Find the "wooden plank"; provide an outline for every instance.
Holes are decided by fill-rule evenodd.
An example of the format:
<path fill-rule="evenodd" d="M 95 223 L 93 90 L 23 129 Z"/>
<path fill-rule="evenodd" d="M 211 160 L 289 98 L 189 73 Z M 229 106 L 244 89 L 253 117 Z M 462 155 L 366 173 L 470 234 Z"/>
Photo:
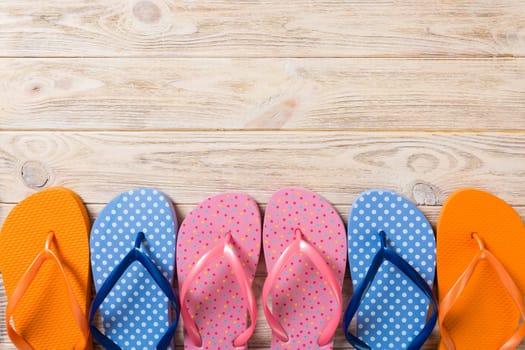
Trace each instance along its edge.
<path fill-rule="evenodd" d="M 262 288 L 266 275 L 254 278 L 253 289 L 257 302 L 258 310 L 256 328 L 249 342 L 249 349 L 270 349 L 271 331 L 266 321 L 262 307 L 261 300 Z M 334 349 L 353 349 L 346 341 L 340 327 L 336 331 L 334 342 Z M 352 295 L 352 286 L 347 270 L 343 286 L 343 301 L 346 306 Z M 4 323 L 5 308 L 7 303 L 3 287 L 3 283 L 0 277 L 0 323 Z M 11 345 L 4 326 L 0 328 L 0 345 L 2 349 L 9 350 L 17 349 Z M 433 333 L 427 341 L 422 350 L 436 349 L 439 339 L 437 326 Z M 175 338 L 176 349 L 183 349 L 182 342 L 183 344 L 182 322 L 178 328 Z M 96 346 L 95 350 L 103 350 L 101 346 Z"/>
<path fill-rule="evenodd" d="M 418 205 L 418 207 L 424 214 L 435 229 L 436 225 L 441 209 L 441 205 L 430 206 L 424 205 Z M 180 224 L 190 211 L 196 207 L 199 203 L 191 204 L 180 204 L 174 203 L 174 205 L 179 223 Z M 92 222 L 94 221 L 106 204 L 85 204 Z M 6 203 L 0 203 L 0 227 L 1 227 L 6 217 L 16 204 Z M 336 204 L 334 206 L 346 225 L 347 223 L 347 218 L 351 205 L 350 204 Z M 525 223 L 525 206 L 515 206 L 514 208 L 524 221 Z M 266 206 L 266 203 L 258 203 L 263 217 Z M 262 275 L 265 269 L 258 268 L 257 275 Z"/>
<path fill-rule="evenodd" d="M 378 59 L 81 59 L 3 59 L 0 63 L 0 130 L 215 130 L 219 129 L 300 130 L 380 130 L 384 128 L 407 130 L 525 130 L 525 81 L 516 77 L 525 76 L 525 59 L 476 60 Z"/>
<path fill-rule="evenodd" d="M 525 13 L 525 3 L 520 0 L 479 0 L 451 1 L 425 0 L 382 1 L 340 0 L 311 2 L 304 0 L 284 1 L 272 0 L 235 2 L 224 0 L 162 2 L 158 0 L 116 1 L 91 0 L 65 1 L 55 0 L 35 3 L 29 0 L 3 0 L 0 6 L 0 56 L 60 57 L 143 56 L 259 57 L 379 57 L 523 56 L 525 52 L 525 37 L 522 28 L 522 20 Z"/>
<path fill-rule="evenodd" d="M 266 322 L 262 308 L 261 297 L 262 286 L 266 277 L 266 269 L 264 259 L 261 254 L 253 286 L 254 291 L 258 304 L 258 314 L 256 330 L 249 344 L 249 349 L 268 349 L 270 345 L 271 332 Z M 347 270 L 346 272 L 343 289 L 344 295 L 344 303 L 347 304 L 351 297 L 352 293 L 352 287 L 350 277 Z M 338 329 L 334 343 L 334 349 L 352 349 L 347 343 L 340 329 Z M 7 301 L 3 287 L 3 282 L 0 277 L 0 325 L 4 322 L 3 318 Z M 5 328 L 0 327 L 0 344 L 2 349 L 11 350 L 17 349 L 10 344 Z M 434 222 L 437 218 L 440 206 L 433 207 L 423 206 L 422 208 L 425 212 L 430 220 Z M 437 328 L 427 342 L 423 350 L 431 349 L 435 349 L 439 339 L 438 330 Z M 105 204 L 89 204 L 87 207 L 93 221 Z M 4 220 L 8 213 L 14 206 L 14 204 L 0 204 L 0 225 Z M 180 220 L 193 208 L 193 205 L 176 205 L 176 209 Z M 179 327 L 175 340 L 178 349 L 183 349 L 182 345 L 182 328 Z M 350 207 L 349 205 L 339 205 L 336 208 L 345 219 Z M 525 208 L 518 208 L 520 214 L 525 215 Z M 102 347 L 96 346 L 95 350 L 102 350 Z"/>
<path fill-rule="evenodd" d="M 441 206 L 419 206 L 419 208 L 425 215 L 435 230 L 441 208 Z M 193 205 L 184 204 L 182 205 L 175 204 L 179 225 L 187 215 L 197 204 Z M 90 215 L 91 222 L 93 222 L 106 204 L 87 204 L 86 206 Z M 13 204 L 6 204 L 0 203 L 0 228 L 10 211 L 15 205 Z M 336 209 L 346 225 L 347 223 L 347 217 L 351 206 L 349 205 L 335 205 L 335 209 Z M 256 273 L 256 277 L 266 276 L 266 267 L 264 259 L 261 258 L 257 267 Z M 517 212 L 525 222 L 525 206 L 514 207 Z M 261 214 L 264 218 L 264 211 L 267 204 L 261 204 Z"/>
<path fill-rule="evenodd" d="M 281 187 L 299 185 L 316 190 L 334 204 L 348 204 L 362 191 L 371 188 L 389 188 L 404 194 L 419 204 L 438 205 L 454 190 L 464 187 L 482 188 L 498 195 L 513 205 L 525 205 L 525 133 L 435 133 L 379 132 L 107 132 L 100 133 L 85 132 L 0 132 L 0 202 L 17 203 L 37 189 L 54 185 L 67 186 L 78 192 L 87 203 L 105 203 L 118 193 L 138 186 L 154 186 L 164 191 L 178 203 L 185 204 L 198 203 L 208 196 L 226 191 L 243 191 L 253 195 L 258 202 L 265 203 L 273 192 Z"/>
<path fill-rule="evenodd" d="M 258 314 L 256 330 L 249 344 L 249 349 L 268 349 L 270 344 L 271 332 L 264 318 L 261 302 L 261 296 L 262 286 L 266 277 L 266 270 L 264 259 L 261 254 L 261 256 L 253 286 L 255 295 L 258 302 Z M 420 206 L 432 224 L 435 224 L 441 208 L 438 206 Z M 343 288 L 343 300 L 346 305 L 350 299 L 353 292 L 349 274 L 347 268 Z M 435 330 L 423 348 L 423 350 L 436 349 L 439 341 L 439 331 L 437 325 Z M 0 277 L 0 325 L 4 322 L 3 318 L 5 314 L 6 300 L 5 293 L 3 287 L 3 282 Z M 346 342 L 340 329 L 338 329 L 334 343 L 334 349 L 353 349 Z M 10 344 L 4 327 L 0 327 L 0 343 L 2 349 L 11 350 L 17 349 Z M 4 220 L 6 215 L 13 208 L 13 204 L 0 204 L 0 224 Z M 105 204 L 93 204 L 88 206 L 88 210 L 93 220 L 103 207 Z M 194 205 L 176 205 L 177 211 L 180 216 L 184 217 Z M 335 207 L 345 220 L 349 209 L 349 205 L 339 205 Z M 183 349 L 182 345 L 182 328 L 179 327 L 175 340 L 178 349 Z M 525 219 L 525 207 L 517 207 L 516 209 L 521 216 Z M 519 347 L 518 349 L 525 349 L 525 344 Z M 102 350 L 101 347 L 96 346 L 95 350 Z"/>
<path fill-rule="evenodd" d="M 249 349 L 268 349 L 271 336 L 271 332 L 265 320 L 261 302 L 261 296 L 262 286 L 266 277 L 266 269 L 264 259 L 261 254 L 254 282 L 253 287 L 258 303 L 258 314 L 256 330 L 249 344 Z M 7 301 L 3 286 L 3 282 L 0 277 L 0 325 L 4 322 L 5 309 Z M 347 270 L 343 287 L 344 295 L 344 303 L 347 304 L 351 297 L 352 293 L 352 286 Z M 16 349 L 10 342 L 4 327 L 0 327 L 0 344 L 2 348 L 7 350 Z M 338 329 L 336 335 L 334 346 L 335 349 L 352 349 L 346 342 L 340 329 Z M 4 220 L 8 213 L 14 206 L 14 204 L 0 204 L 0 225 Z M 105 204 L 92 204 L 87 206 L 92 220 L 96 217 Z M 176 207 L 179 218 L 184 217 L 193 207 L 193 205 L 177 205 Z M 423 349 L 432 349 L 436 346 L 438 339 L 437 328 Z M 175 340 L 178 349 L 184 348 L 178 344 L 182 344 L 182 328 L 179 327 Z M 439 210 L 439 207 L 426 207 L 430 212 L 433 218 Z M 338 206 L 337 209 L 342 213 L 347 213 L 350 206 Z M 96 346 L 95 350 L 102 350 L 102 347 Z M 344 218 L 347 214 L 342 214 Z"/>

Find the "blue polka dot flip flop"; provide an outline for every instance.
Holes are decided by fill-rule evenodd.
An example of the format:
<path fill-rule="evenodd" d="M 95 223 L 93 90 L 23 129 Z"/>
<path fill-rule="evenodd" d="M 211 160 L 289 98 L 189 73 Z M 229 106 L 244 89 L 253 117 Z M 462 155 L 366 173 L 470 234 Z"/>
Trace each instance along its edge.
<path fill-rule="evenodd" d="M 177 221 L 170 199 L 156 189 L 140 188 L 119 195 L 104 208 L 93 225 L 90 238 L 92 271 L 97 293 L 92 305 L 90 315 L 90 325 L 92 334 L 95 340 L 107 349 L 167 349 L 171 344 L 178 320 L 178 299 L 173 290 L 172 285 L 174 270 Z M 100 310 L 103 332 L 94 326 L 95 313 Z"/>
<path fill-rule="evenodd" d="M 343 325 L 346 338 L 357 349 L 420 349 L 434 328 L 437 318 L 437 305 L 431 289 L 435 271 L 435 238 L 431 226 L 421 211 L 412 203 L 396 193 L 384 190 L 371 190 L 363 193 L 355 200 L 350 212 L 348 222 L 348 254 L 354 294 L 345 313 Z M 356 335 L 349 332 L 349 325 L 357 313 L 357 324 Z M 427 318 L 430 304 L 432 304 L 431 315 Z"/>

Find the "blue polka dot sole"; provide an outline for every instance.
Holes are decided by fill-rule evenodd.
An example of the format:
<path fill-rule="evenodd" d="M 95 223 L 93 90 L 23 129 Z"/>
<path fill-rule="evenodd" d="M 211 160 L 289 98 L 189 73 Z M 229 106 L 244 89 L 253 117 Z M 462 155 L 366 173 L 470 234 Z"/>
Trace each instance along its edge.
<path fill-rule="evenodd" d="M 107 348 L 111 348 L 115 345 L 123 349 L 155 349 L 162 343 L 161 349 L 169 347 L 174 329 L 172 324 L 170 302 L 172 306 L 175 298 L 171 288 L 174 272 L 177 221 L 173 206 L 169 198 L 156 189 L 140 188 L 120 194 L 104 208 L 93 225 L 90 238 L 91 260 L 94 281 L 97 294 L 92 309 L 96 307 L 99 311 L 102 319 L 102 328 L 98 331 L 92 327 L 92 331 L 96 341 Z M 100 305 L 94 305 L 97 300 Z"/>
<path fill-rule="evenodd" d="M 371 190 L 363 193 L 357 198 L 351 208 L 348 220 L 348 253 L 351 276 L 354 289 L 354 295 L 344 318 L 349 324 L 348 312 L 353 306 L 356 313 L 356 337 L 353 342 L 347 334 L 347 339 L 359 348 L 384 349 L 396 349 L 418 348 L 414 343 L 422 343 L 431 332 L 437 316 L 435 311 L 427 322 L 430 302 L 436 304 L 431 290 L 435 273 L 435 237 L 431 225 L 420 210 L 408 200 L 396 193 L 384 190 Z"/>

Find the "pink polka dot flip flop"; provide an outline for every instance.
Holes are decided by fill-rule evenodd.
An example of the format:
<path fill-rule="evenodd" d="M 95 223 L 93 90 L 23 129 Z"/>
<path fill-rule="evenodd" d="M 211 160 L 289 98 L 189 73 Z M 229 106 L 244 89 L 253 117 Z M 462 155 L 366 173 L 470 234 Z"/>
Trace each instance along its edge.
<path fill-rule="evenodd" d="M 324 198 L 308 190 L 299 188 L 286 188 L 278 191 L 271 197 L 266 210 L 263 233 L 264 252 L 268 276 L 264 284 L 262 299 L 264 312 L 272 331 L 271 349 L 332 349 L 333 336 L 339 323 L 342 311 L 342 289 L 346 260 L 346 237 L 344 225 L 338 213 Z M 268 306 L 268 296 L 272 298 L 272 312 Z"/>
<path fill-rule="evenodd" d="M 254 331 L 257 311 L 255 298 L 251 286 L 255 273 L 260 251 L 261 229 L 260 215 L 257 204 L 250 196 L 240 193 L 226 193 L 209 198 L 190 212 L 180 227 L 176 255 L 182 315 L 184 330 L 184 349 L 246 349 L 248 340 Z M 250 319 L 248 326 L 248 314 Z"/>

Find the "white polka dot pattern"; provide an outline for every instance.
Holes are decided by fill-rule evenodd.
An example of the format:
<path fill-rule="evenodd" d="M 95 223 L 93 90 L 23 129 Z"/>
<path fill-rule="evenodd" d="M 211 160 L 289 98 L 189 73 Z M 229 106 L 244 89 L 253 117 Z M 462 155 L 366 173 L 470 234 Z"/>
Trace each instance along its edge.
<path fill-rule="evenodd" d="M 362 193 L 355 201 L 351 209 L 348 221 L 348 249 L 350 269 L 354 290 L 364 278 L 373 258 L 381 246 L 379 231 L 383 230 L 387 234 L 388 243 L 399 255 L 418 271 L 425 281 L 432 287 L 435 270 L 435 237 L 431 226 L 425 217 L 417 207 L 405 198 L 393 192 L 380 190 L 373 190 Z M 429 299 L 405 275 L 389 262 L 384 262 L 365 296 L 357 313 L 357 336 L 374 349 L 405 349 L 425 325 Z"/>
<path fill-rule="evenodd" d="M 140 188 L 122 194 L 109 203 L 100 214 L 93 225 L 90 238 L 92 271 L 97 292 L 111 272 L 134 246 L 137 233 L 143 232 L 146 238 L 141 247 L 168 280 L 172 280 L 174 271 L 175 251 L 175 240 L 177 229 L 176 215 L 170 200 L 164 194 L 154 189 Z M 104 328 L 103 332 L 123 349 L 154 349 L 171 322 L 168 312 L 168 299 L 140 263 L 134 262 L 115 285 L 100 308 Z"/>

